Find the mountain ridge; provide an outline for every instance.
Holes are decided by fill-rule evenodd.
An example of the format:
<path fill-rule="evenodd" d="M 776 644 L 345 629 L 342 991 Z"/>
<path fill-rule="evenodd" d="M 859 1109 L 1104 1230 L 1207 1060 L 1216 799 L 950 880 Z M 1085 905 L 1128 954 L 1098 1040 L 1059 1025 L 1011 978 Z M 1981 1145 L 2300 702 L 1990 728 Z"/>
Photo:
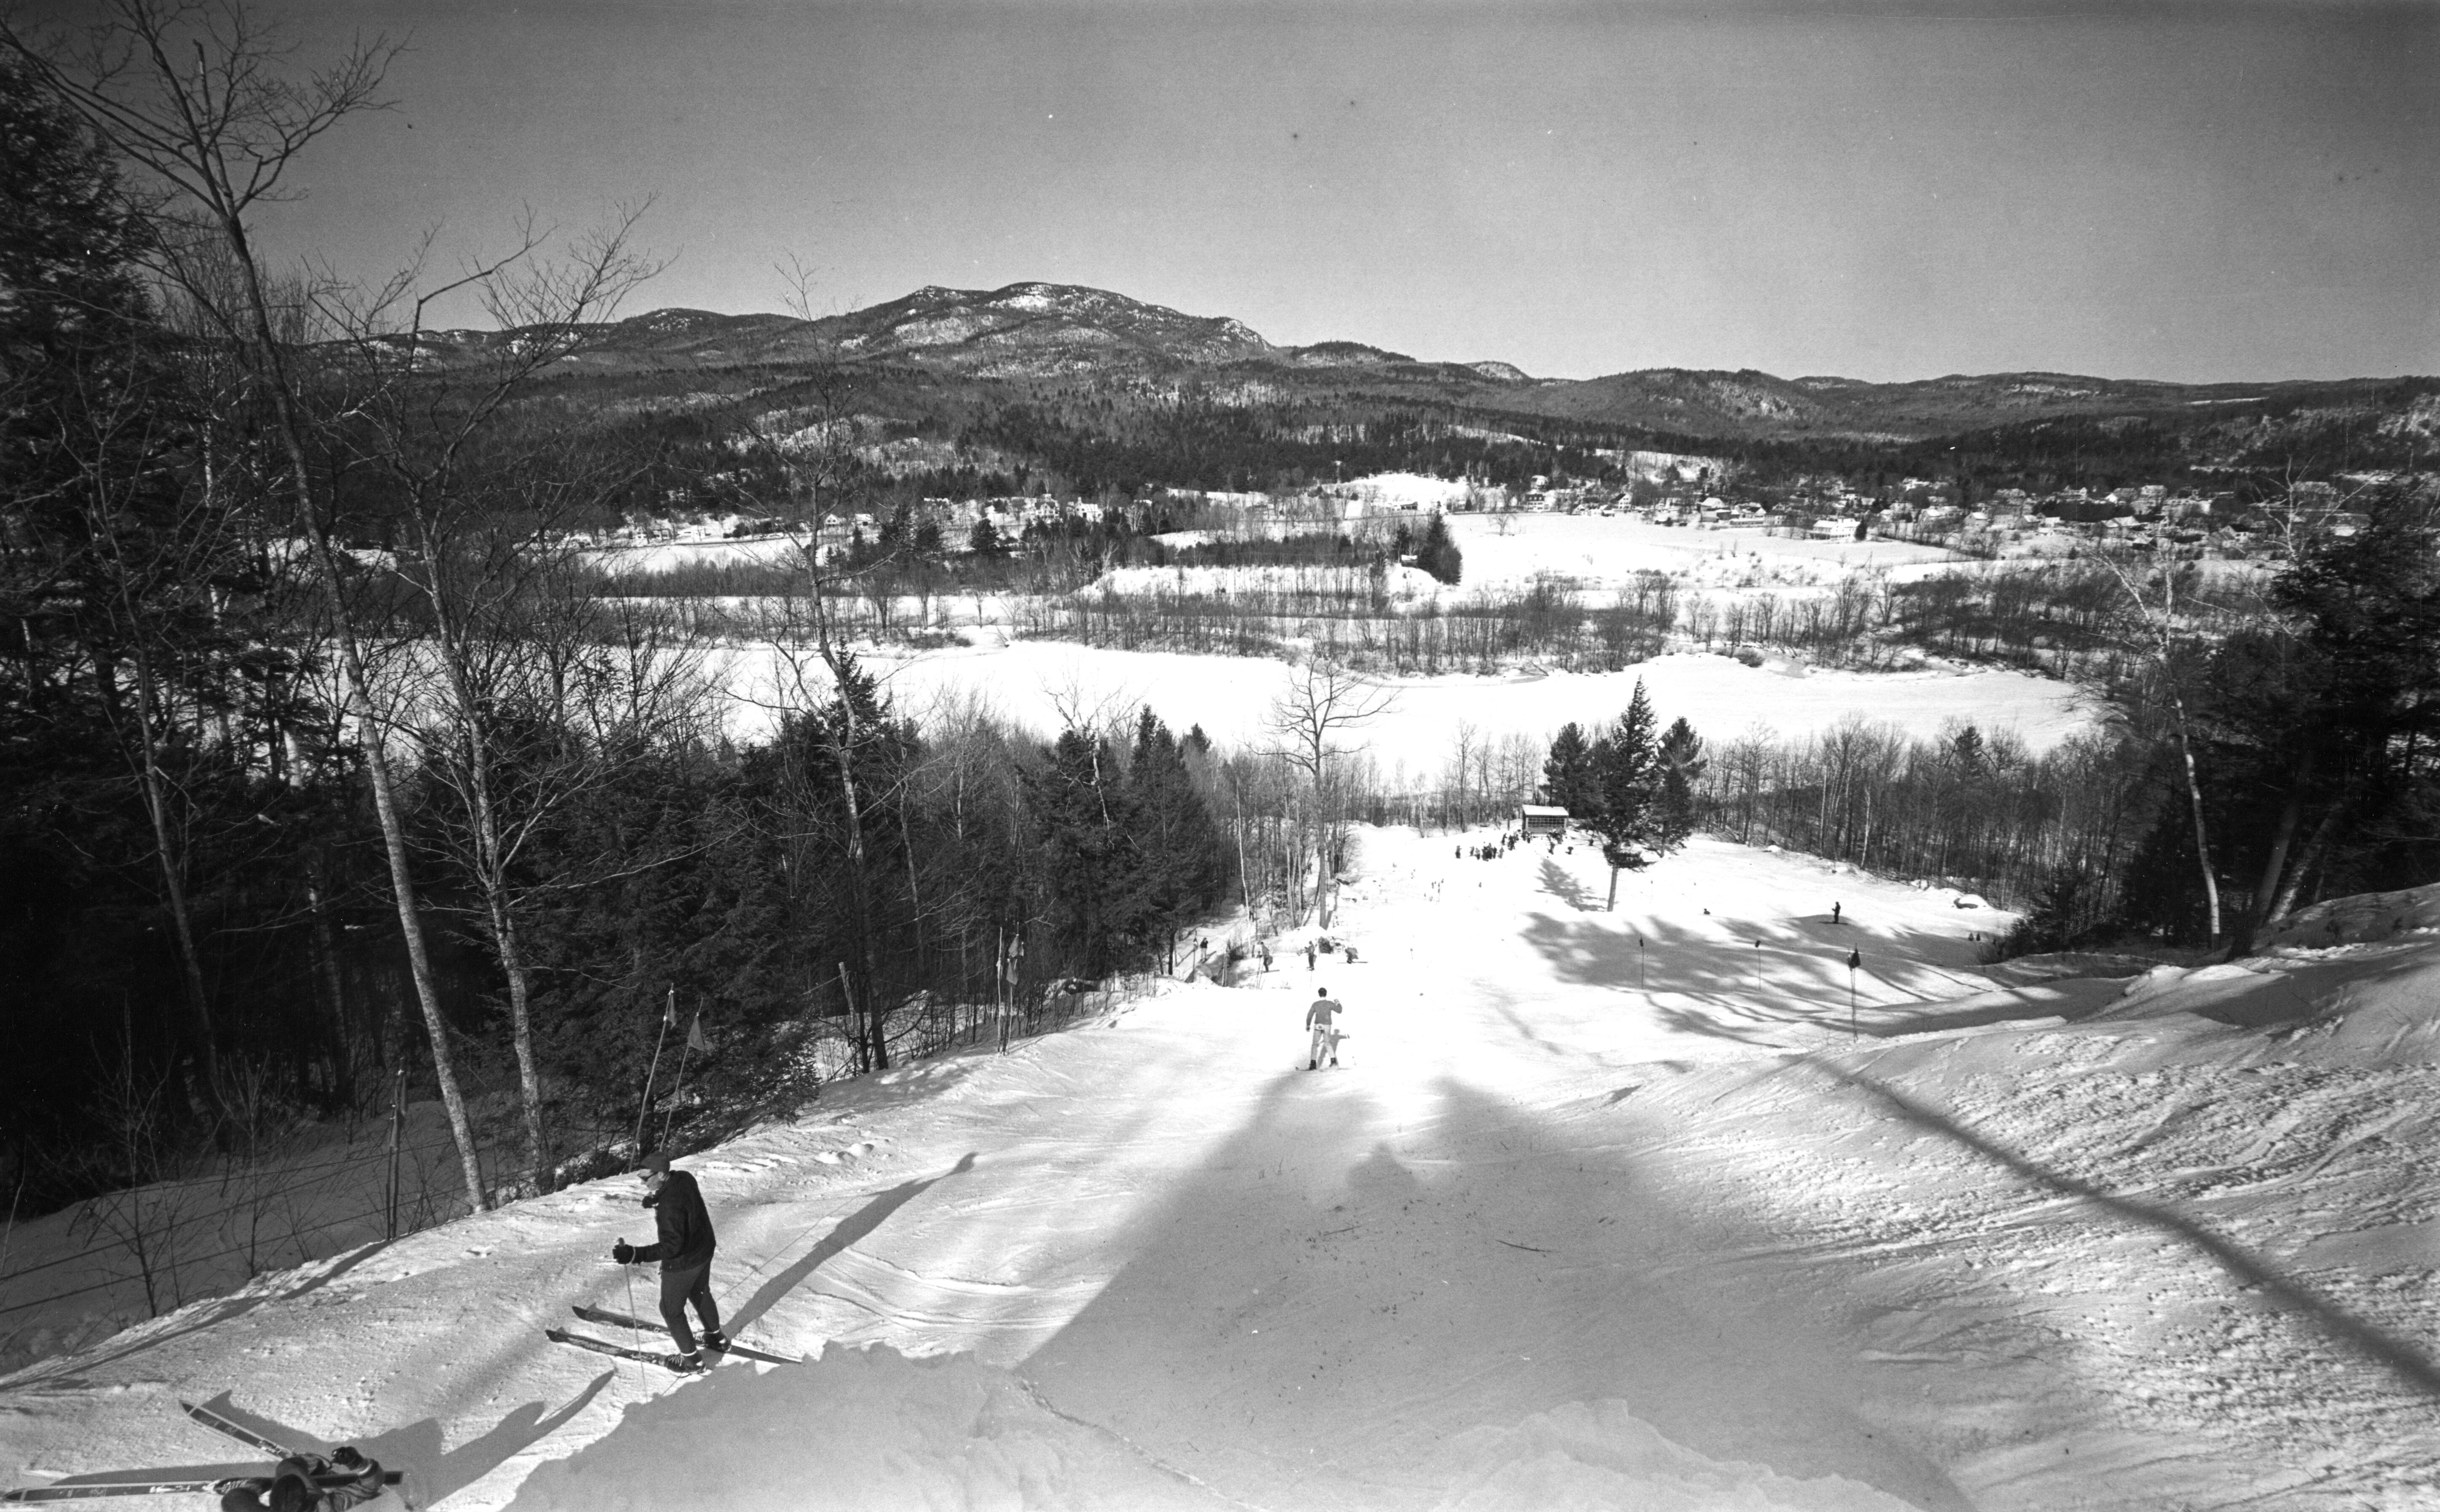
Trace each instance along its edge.
<path fill-rule="evenodd" d="M 611 374 L 849 363 L 917 369 L 946 379 L 1126 385 L 1152 393 L 1201 387 L 1239 404 L 1286 397 L 1490 410 L 1544 420 L 1723 440 L 1916 441 L 1962 431 L 1992 431 L 2073 419 L 2109 423 L 2144 422 L 2181 433 L 2232 427 L 2301 411 L 2358 414 L 2389 431 L 2404 426 L 2416 438 L 2440 435 L 2440 380 L 2419 377 L 2186 383 L 2030 369 L 1879 382 L 1826 373 L 1784 377 L 1760 370 L 1656 367 L 1579 379 L 1535 377 L 1502 360 L 1432 361 L 1351 339 L 1279 345 L 1231 315 L 1197 315 L 1090 286 L 1028 280 L 986 290 L 931 285 L 853 311 L 809 319 L 769 313 L 730 315 L 674 306 L 588 327 L 567 369 Z M 477 353 L 517 332 L 440 332 L 429 342 L 434 352 Z"/>

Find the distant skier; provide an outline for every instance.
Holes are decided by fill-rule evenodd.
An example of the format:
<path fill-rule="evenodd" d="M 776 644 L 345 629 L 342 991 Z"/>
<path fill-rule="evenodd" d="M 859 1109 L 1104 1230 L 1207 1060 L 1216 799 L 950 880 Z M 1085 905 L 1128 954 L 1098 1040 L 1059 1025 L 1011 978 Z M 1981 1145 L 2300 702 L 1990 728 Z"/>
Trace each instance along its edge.
<path fill-rule="evenodd" d="M 378 1462 L 368 1459 L 351 1447 L 341 1447 L 328 1459 L 316 1454 L 296 1454 L 281 1460 L 271 1476 L 245 1478 L 222 1494 L 221 1512 L 338 1512 L 380 1497 L 385 1487 L 385 1471 Z M 317 1485 L 315 1479 L 335 1469 L 354 1478 L 334 1485 Z"/>
<path fill-rule="evenodd" d="M 728 1347 L 709 1285 L 709 1269 L 715 1251 L 715 1233 L 697 1183 L 690 1173 L 672 1169 L 668 1157 L 657 1151 L 644 1158 L 645 1206 L 655 1210 L 657 1241 L 649 1247 L 632 1247 L 621 1238 L 614 1247 L 611 1257 L 619 1265 L 656 1260 L 661 1266 L 661 1313 L 679 1353 L 663 1361 L 673 1371 L 690 1372 L 704 1368 L 696 1341 L 688 1322 L 687 1307 L 691 1304 L 704 1323 L 703 1343 L 717 1352 Z"/>
<path fill-rule="evenodd" d="M 1839 902 L 1834 901 L 1831 918 L 1831 922 L 1836 926 L 1841 922 L 1842 905 Z"/>
<path fill-rule="evenodd" d="M 1315 945 L 1309 941 L 1304 950 L 1307 957 L 1309 972 L 1316 970 L 1317 952 Z"/>
<path fill-rule="evenodd" d="M 1264 941 L 1259 947 L 1263 972 L 1266 974 L 1272 970 L 1274 957 L 1272 951 L 1267 943 Z"/>
<path fill-rule="evenodd" d="M 1328 1064 L 1336 1066 L 1336 1044 L 1337 1036 L 1333 1027 L 1335 1017 L 1344 1011 L 1343 1005 L 1328 997 L 1326 988 L 1318 987 L 1316 999 L 1309 1008 L 1305 1022 L 1311 1033 L 1308 1071 L 1319 1070 L 1326 1055 Z"/>

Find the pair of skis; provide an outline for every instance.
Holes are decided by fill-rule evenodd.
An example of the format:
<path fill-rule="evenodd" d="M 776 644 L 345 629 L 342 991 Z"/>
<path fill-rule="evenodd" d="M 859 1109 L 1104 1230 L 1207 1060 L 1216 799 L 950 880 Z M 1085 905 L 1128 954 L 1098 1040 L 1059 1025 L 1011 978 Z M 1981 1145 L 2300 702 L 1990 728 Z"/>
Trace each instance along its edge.
<path fill-rule="evenodd" d="M 564 1328 L 546 1328 L 546 1335 L 551 1341 L 670 1369 L 670 1355 L 627 1346 L 570 1332 Z M 608 1326 L 624 1327 L 647 1333 L 660 1332 L 664 1325 L 656 1321 L 648 1321 L 611 1310 L 577 1305 L 570 1309 L 581 1320 Z M 726 1349 L 709 1352 L 737 1356 L 776 1364 L 796 1364 L 799 1361 L 731 1342 Z"/>
<path fill-rule="evenodd" d="M 221 1496 L 242 1483 L 261 1479 L 251 1475 L 206 1479 L 64 1485 L 21 1488 L 0 1493 L 0 1503 L 37 1503 L 127 1496 L 189 1494 Z M 181 1408 L 191 1419 L 279 1460 L 291 1458 L 297 1452 L 207 1408 L 181 1401 Z M 316 1484 L 330 1488 L 354 1483 L 359 1475 L 336 1470 L 315 1477 Z M 392 1470 L 384 1472 L 385 1485 L 402 1484 L 404 1472 Z"/>

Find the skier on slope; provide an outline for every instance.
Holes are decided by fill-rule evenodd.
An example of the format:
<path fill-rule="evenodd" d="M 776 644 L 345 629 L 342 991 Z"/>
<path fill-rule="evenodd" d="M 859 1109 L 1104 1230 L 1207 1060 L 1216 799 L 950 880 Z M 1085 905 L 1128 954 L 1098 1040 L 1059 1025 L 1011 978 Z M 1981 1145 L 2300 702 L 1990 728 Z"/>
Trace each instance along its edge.
<path fill-rule="evenodd" d="M 368 1459 L 351 1447 L 341 1447 L 328 1459 L 316 1454 L 295 1454 L 281 1460 L 271 1476 L 242 1479 L 224 1492 L 220 1504 L 223 1512 L 337 1512 L 378 1498 L 385 1488 L 385 1472 L 378 1462 Z M 355 1478 L 334 1485 L 317 1485 L 314 1478 L 332 1472 L 333 1467 Z"/>
<path fill-rule="evenodd" d="M 673 1371 L 690 1372 L 705 1368 L 686 1313 L 691 1303 L 704 1324 L 703 1342 L 714 1351 L 725 1352 L 728 1346 L 709 1281 L 709 1269 L 715 1251 L 715 1233 L 697 1183 L 690 1173 L 672 1169 L 667 1156 L 657 1151 L 644 1158 L 645 1207 L 655 1209 L 657 1243 L 638 1249 L 619 1239 L 611 1255 L 619 1265 L 656 1260 L 661 1266 L 661 1313 L 679 1353 L 663 1360 Z"/>
<path fill-rule="evenodd" d="M 1309 1007 L 1305 1022 L 1311 1033 L 1308 1071 L 1318 1070 L 1326 1054 L 1329 1065 L 1336 1066 L 1336 1044 L 1337 1035 L 1333 1027 L 1334 1017 L 1344 1011 L 1343 1005 L 1331 999 L 1324 988 L 1317 986 L 1317 999 Z"/>

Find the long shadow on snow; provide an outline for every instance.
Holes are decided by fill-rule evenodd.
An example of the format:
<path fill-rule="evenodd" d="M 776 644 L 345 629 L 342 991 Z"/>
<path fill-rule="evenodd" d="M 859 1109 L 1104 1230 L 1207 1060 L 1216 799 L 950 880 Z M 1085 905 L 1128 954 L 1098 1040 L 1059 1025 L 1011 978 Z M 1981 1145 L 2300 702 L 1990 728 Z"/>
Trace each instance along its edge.
<path fill-rule="evenodd" d="M 746 1303 L 725 1315 L 725 1322 L 731 1331 L 739 1334 L 799 1285 L 825 1262 L 866 1237 L 901 1208 L 946 1178 L 972 1170 L 977 1156 L 970 1151 L 949 1171 L 936 1177 L 905 1182 L 876 1196 L 838 1223 L 803 1256 L 762 1284 Z"/>
<path fill-rule="evenodd" d="M 1606 1109 L 1564 1119 L 1508 1104 L 1447 1079 L 1434 1085 L 1431 1107 L 1390 1112 L 1366 1095 L 1362 1065 L 1338 1072 L 1287 1072 L 1264 1093 L 1248 1122 L 1130 1232 L 1134 1251 L 1095 1299 L 1019 1367 L 1049 1404 L 1121 1434 L 1151 1456 L 1230 1495 L 1271 1505 L 1429 1504 L 1449 1489 L 1450 1466 L 1427 1464 L 1453 1433 L 1583 1402 L 1613 1400 L 1678 1444 L 1718 1460 L 1760 1461 L 1789 1476 L 1846 1475 L 1933 1510 L 1966 1505 L 1955 1485 L 1872 1416 L 1871 1393 L 1828 1298 L 1715 1256 L 1767 1248 L 1762 1235 L 1733 1216 L 1669 1207 Z"/>
<path fill-rule="evenodd" d="M 2413 1389 L 2440 1397 L 2440 1363 L 2411 1342 L 2395 1337 L 2274 1270 L 2268 1263 L 2175 1210 L 2121 1197 L 2082 1179 L 2051 1170 L 1957 1124 L 1943 1113 L 1869 1077 L 1817 1061 L 1813 1063 L 1831 1077 L 1879 1099 L 1908 1122 L 1949 1139 L 2005 1167 L 2020 1178 L 2049 1190 L 2086 1200 L 2119 1215 L 2177 1237 L 2214 1259 L 2239 1281 L 2257 1287 L 2293 1312 L 2311 1319 L 2335 1339 L 2392 1371 Z"/>
<path fill-rule="evenodd" d="M 40 1382 L 65 1390 L 89 1384 L 86 1373 L 119 1360 L 142 1354 L 249 1314 L 269 1302 L 293 1300 L 314 1292 L 401 1241 L 386 1239 L 364 1244 L 328 1269 L 285 1290 L 263 1289 L 242 1296 L 223 1298 L 179 1327 L 149 1335 L 101 1355 L 74 1357 L 72 1366 L 59 1361 L 35 1361 L 6 1379 L 12 1385 Z"/>

